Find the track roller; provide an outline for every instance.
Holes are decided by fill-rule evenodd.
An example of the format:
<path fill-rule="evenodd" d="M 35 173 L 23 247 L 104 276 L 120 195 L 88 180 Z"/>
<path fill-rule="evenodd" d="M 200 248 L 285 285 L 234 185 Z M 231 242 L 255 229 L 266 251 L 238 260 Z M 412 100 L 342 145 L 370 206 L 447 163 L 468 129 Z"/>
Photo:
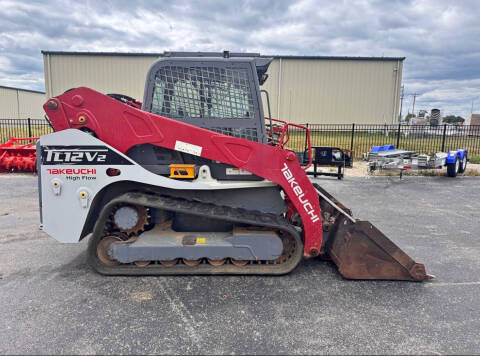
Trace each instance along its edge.
<path fill-rule="evenodd" d="M 161 264 L 166 267 L 171 267 L 176 265 L 178 261 L 178 259 L 173 259 L 175 260 L 164 260 L 160 261 Z"/>
<path fill-rule="evenodd" d="M 241 260 L 231 259 L 231 263 L 236 266 L 241 267 L 247 265 L 249 261 L 247 260 Z"/>
<path fill-rule="evenodd" d="M 136 266 L 140 267 L 144 267 L 148 266 L 151 262 L 152 261 L 136 261 L 134 262 Z"/>
<path fill-rule="evenodd" d="M 222 259 L 218 260 L 207 259 L 209 263 L 213 266 L 217 266 L 215 267 L 222 266 L 224 263 L 225 265 L 226 259 Z"/>
<path fill-rule="evenodd" d="M 200 264 L 201 263 L 201 259 L 191 260 L 186 259 L 182 259 L 182 262 L 186 265 L 192 267 L 194 267 Z"/>

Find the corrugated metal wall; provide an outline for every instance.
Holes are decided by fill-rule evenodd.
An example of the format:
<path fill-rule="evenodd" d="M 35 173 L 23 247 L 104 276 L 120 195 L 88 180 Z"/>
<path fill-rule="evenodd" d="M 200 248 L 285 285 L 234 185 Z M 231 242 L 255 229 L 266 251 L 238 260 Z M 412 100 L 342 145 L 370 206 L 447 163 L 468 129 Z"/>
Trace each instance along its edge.
<path fill-rule="evenodd" d="M 269 68 L 269 78 L 264 86 L 270 93 L 272 115 L 285 121 L 299 123 L 396 123 L 398 119 L 400 91 L 402 72 L 402 61 L 349 60 L 281 59 L 276 59 Z"/>
<path fill-rule="evenodd" d="M 291 122 L 302 123 L 396 123 L 398 119 L 400 91 L 402 72 L 402 61 L 326 59 L 303 59 L 275 58 L 268 71 L 269 78 L 263 87 L 269 92 L 272 116 Z M 44 57 L 46 90 L 49 97 L 60 94 L 73 87 L 87 86 L 104 93 L 122 93 L 143 101 L 144 83 L 149 66 L 159 57 L 154 56 L 86 55 L 47 54 Z M 265 114 L 267 114 L 266 103 L 264 99 Z"/>
<path fill-rule="evenodd" d="M 46 97 L 44 93 L 33 92 L 20 89 L 0 87 L 0 119 L 24 119 L 29 118 L 36 119 L 40 119 L 44 117 L 44 112 L 42 107 L 46 99 Z"/>
<path fill-rule="evenodd" d="M 44 54 L 45 83 L 47 96 L 50 97 L 58 95 L 71 88 L 82 86 L 86 86 L 103 93 L 121 93 L 135 98 L 142 101 L 146 76 L 147 72 L 151 65 L 157 58 L 153 56 L 113 56 L 91 55 L 60 55 Z"/>

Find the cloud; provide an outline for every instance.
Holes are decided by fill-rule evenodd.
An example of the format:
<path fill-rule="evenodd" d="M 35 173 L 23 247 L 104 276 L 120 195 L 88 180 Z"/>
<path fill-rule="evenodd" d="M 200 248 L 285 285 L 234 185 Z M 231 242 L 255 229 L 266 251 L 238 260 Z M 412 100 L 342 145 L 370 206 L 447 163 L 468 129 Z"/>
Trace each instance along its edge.
<path fill-rule="evenodd" d="M 111 0 L 95 1 L 52 0 L 46 1 L 20 1 L 3 0 L 0 16 L 0 84 L 43 90 L 43 61 L 39 50 L 158 52 L 166 50 L 193 51 L 220 51 L 225 49 L 273 54 L 360 56 L 405 56 L 403 76 L 406 93 L 420 93 L 416 108 L 425 110 L 440 105 L 445 113 L 468 115 L 473 98 L 480 96 L 480 27 L 478 23 L 480 1 L 416 0 L 370 0 L 334 1 L 300 0 L 296 1 L 278 0 L 215 1 L 211 0 L 186 1 L 182 0 L 142 1 Z M 403 107 L 411 107 L 411 97 L 407 95 Z"/>

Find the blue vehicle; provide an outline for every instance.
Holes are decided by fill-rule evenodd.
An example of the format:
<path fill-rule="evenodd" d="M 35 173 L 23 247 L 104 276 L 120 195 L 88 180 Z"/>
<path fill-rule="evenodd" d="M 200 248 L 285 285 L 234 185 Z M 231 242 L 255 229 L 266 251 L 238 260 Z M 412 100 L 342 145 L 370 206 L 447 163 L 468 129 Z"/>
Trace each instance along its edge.
<path fill-rule="evenodd" d="M 464 173 L 466 169 L 468 160 L 468 151 L 465 149 L 452 150 L 447 153 L 441 151 L 430 156 L 426 155 L 421 155 L 414 151 L 410 151 L 399 149 L 395 149 L 394 145 L 386 145 L 382 146 L 373 146 L 371 151 L 366 156 L 370 171 L 377 169 L 399 169 L 401 177 L 403 170 L 410 170 L 440 169 L 447 166 L 447 175 L 450 177 L 455 177 L 460 173 Z"/>
<path fill-rule="evenodd" d="M 466 169 L 468 160 L 468 151 L 464 149 L 459 149 L 454 151 L 449 151 L 445 161 L 447 168 L 447 173 L 449 177 L 456 177 L 457 173 L 464 173 Z"/>

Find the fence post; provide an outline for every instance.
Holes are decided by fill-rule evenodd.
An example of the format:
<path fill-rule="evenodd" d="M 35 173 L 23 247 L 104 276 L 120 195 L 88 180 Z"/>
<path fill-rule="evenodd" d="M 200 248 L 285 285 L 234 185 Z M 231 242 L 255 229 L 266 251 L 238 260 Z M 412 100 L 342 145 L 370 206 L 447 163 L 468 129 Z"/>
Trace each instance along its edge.
<path fill-rule="evenodd" d="M 305 145 L 304 152 L 307 151 L 308 147 L 308 135 L 309 131 L 305 131 Z M 309 128 L 309 124 L 307 122 L 305 126 L 307 127 L 307 130 Z M 312 137 L 311 138 L 312 140 Z"/>
<path fill-rule="evenodd" d="M 441 152 L 444 152 L 445 150 L 445 146 L 446 130 L 447 126 L 448 125 L 444 124 L 443 135 L 442 139 L 442 143 Z"/>
<path fill-rule="evenodd" d="M 397 137 L 396 147 L 397 149 L 399 148 L 400 138 L 401 129 L 401 125 L 399 122 L 398 126 Z"/>
<path fill-rule="evenodd" d="M 28 134 L 29 136 L 27 137 L 32 137 L 31 123 L 31 119 L 29 118 L 27 119 L 28 127 Z"/>
<path fill-rule="evenodd" d="M 352 123 L 351 140 L 350 146 L 350 150 L 352 153 L 352 161 L 353 159 L 353 155 L 354 139 L 355 127 L 355 123 Z"/>

